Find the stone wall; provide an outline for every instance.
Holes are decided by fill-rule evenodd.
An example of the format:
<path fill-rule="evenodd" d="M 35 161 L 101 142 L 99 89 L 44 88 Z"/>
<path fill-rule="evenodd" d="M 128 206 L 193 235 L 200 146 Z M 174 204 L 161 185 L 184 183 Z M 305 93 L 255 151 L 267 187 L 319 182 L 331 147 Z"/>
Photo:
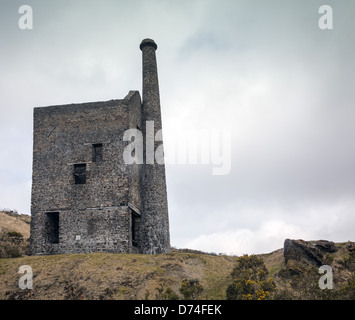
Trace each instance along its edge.
<path fill-rule="evenodd" d="M 153 40 L 145 39 L 141 45 L 143 56 L 143 102 L 138 91 L 132 91 L 122 100 L 34 108 L 34 130 L 31 223 L 31 254 L 50 254 L 73 253 L 102 251 L 106 252 L 156 254 L 170 252 L 170 243 L 165 168 L 165 164 L 125 164 L 123 157 L 125 148 L 131 142 L 122 140 L 126 129 L 135 129 L 141 131 L 144 137 L 144 145 L 152 141 L 156 149 L 162 142 L 154 142 L 155 133 L 162 128 L 157 68 L 155 52 L 157 47 Z M 154 121 L 155 129 L 154 135 L 146 138 L 146 121 Z M 144 148 L 144 162 L 146 153 Z"/>
<path fill-rule="evenodd" d="M 34 131 L 31 238 L 32 254 L 42 254 L 98 251 L 115 252 L 131 252 L 131 210 L 128 206 L 128 202 L 132 202 L 138 209 L 141 205 L 140 184 L 140 169 L 138 165 L 128 166 L 123 163 L 123 151 L 126 144 L 122 139 L 124 131 L 131 127 L 133 118 L 141 125 L 139 113 L 141 106 L 139 92 L 130 92 L 126 99 L 92 103 L 34 108 Z M 59 212 L 59 243 L 51 243 L 48 239 L 49 212 Z M 86 164 L 86 184 L 75 184 L 74 164 Z M 94 144 L 102 144 L 102 162 L 93 162 L 93 148 Z M 130 116 L 131 110 L 134 116 Z"/>

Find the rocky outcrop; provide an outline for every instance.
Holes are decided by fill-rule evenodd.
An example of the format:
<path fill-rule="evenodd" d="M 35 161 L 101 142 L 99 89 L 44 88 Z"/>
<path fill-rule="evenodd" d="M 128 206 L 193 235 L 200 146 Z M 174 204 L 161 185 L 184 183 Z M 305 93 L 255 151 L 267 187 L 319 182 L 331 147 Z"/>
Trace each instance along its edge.
<path fill-rule="evenodd" d="M 298 274 L 308 270 L 313 267 L 319 267 L 325 263 L 325 258 L 327 253 L 333 253 L 338 250 L 334 243 L 334 242 L 323 240 L 316 241 L 312 241 L 296 240 L 286 239 L 284 243 L 284 257 L 286 265 L 292 274 Z"/>

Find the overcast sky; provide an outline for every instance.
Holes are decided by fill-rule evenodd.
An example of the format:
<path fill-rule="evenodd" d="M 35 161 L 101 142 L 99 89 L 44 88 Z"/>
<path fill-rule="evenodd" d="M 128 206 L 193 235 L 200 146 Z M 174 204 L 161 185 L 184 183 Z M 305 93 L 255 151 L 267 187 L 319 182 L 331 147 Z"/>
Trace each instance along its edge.
<path fill-rule="evenodd" d="M 355 20 L 355 2 L 351 0 L 334 1 L 302 0 L 258 0 L 120 1 L 116 0 L 38 1 L 0 0 L 0 129 L 1 140 L 0 175 L 0 208 L 16 209 L 21 213 L 30 214 L 33 107 L 125 98 L 129 90 L 141 90 L 141 40 L 148 37 L 156 40 L 165 148 L 169 148 L 177 137 L 187 139 L 204 130 L 231 131 L 231 171 L 224 175 L 212 175 L 213 164 L 170 164 L 166 165 L 171 238 L 171 246 L 192 248 L 211 252 L 236 254 L 269 252 L 282 247 L 285 238 L 342 241 L 355 240 L 355 103 Z M 25 3 L 33 8 L 33 30 L 20 30 L 18 23 L 20 18 L 19 7 Z M 333 8 L 333 30 L 320 30 L 318 22 L 322 15 L 318 13 L 319 7 L 326 4 Z"/>

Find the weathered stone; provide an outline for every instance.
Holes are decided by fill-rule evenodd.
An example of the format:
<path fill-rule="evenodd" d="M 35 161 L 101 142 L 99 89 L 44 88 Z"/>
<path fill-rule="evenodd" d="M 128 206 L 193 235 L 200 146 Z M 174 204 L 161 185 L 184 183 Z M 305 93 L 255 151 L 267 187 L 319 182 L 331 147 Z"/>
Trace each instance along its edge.
<path fill-rule="evenodd" d="M 312 241 L 296 240 L 286 239 L 284 243 L 284 256 L 285 262 L 289 270 L 293 273 L 299 273 L 303 271 L 312 267 L 319 267 L 324 264 L 325 254 L 330 253 L 337 251 L 337 249 L 334 242 L 323 240 L 316 241 Z"/>
<path fill-rule="evenodd" d="M 322 252 L 326 252 L 331 253 L 335 252 L 339 249 L 337 249 L 334 242 L 325 240 L 318 240 L 320 241 L 316 241 L 315 246 L 320 249 Z"/>
<path fill-rule="evenodd" d="M 162 128 L 156 59 L 155 55 L 156 45 L 153 40 L 144 39 L 141 46 L 143 58 L 143 102 L 138 91 L 132 91 L 122 100 L 34 108 L 34 130 L 31 223 L 31 254 L 55 254 L 88 252 L 145 253 L 155 254 L 169 252 L 170 245 L 165 170 L 164 164 L 124 164 L 123 154 L 128 142 L 123 141 L 123 134 L 128 129 L 145 128 L 145 121 L 154 121 L 156 131 Z"/>

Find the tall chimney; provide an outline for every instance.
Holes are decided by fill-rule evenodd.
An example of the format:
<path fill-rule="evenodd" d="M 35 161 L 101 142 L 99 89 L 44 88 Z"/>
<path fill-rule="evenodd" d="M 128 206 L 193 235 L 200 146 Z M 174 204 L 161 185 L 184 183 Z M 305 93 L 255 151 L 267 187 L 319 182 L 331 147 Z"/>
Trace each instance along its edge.
<path fill-rule="evenodd" d="M 165 166 L 164 161 L 157 162 L 154 156 L 157 146 L 162 152 L 162 141 L 155 141 L 157 131 L 162 129 L 162 125 L 157 67 L 156 56 L 155 52 L 157 48 L 156 43 L 150 39 L 144 39 L 139 46 L 142 51 L 143 73 L 143 119 L 145 123 L 143 130 L 145 142 L 144 151 L 144 157 L 145 163 L 142 178 L 143 209 L 142 218 L 142 236 L 141 249 L 142 253 L 157 254 L 170 252 L 170 243 L 169 226 L 168 209 L 166 185 Z"/>

